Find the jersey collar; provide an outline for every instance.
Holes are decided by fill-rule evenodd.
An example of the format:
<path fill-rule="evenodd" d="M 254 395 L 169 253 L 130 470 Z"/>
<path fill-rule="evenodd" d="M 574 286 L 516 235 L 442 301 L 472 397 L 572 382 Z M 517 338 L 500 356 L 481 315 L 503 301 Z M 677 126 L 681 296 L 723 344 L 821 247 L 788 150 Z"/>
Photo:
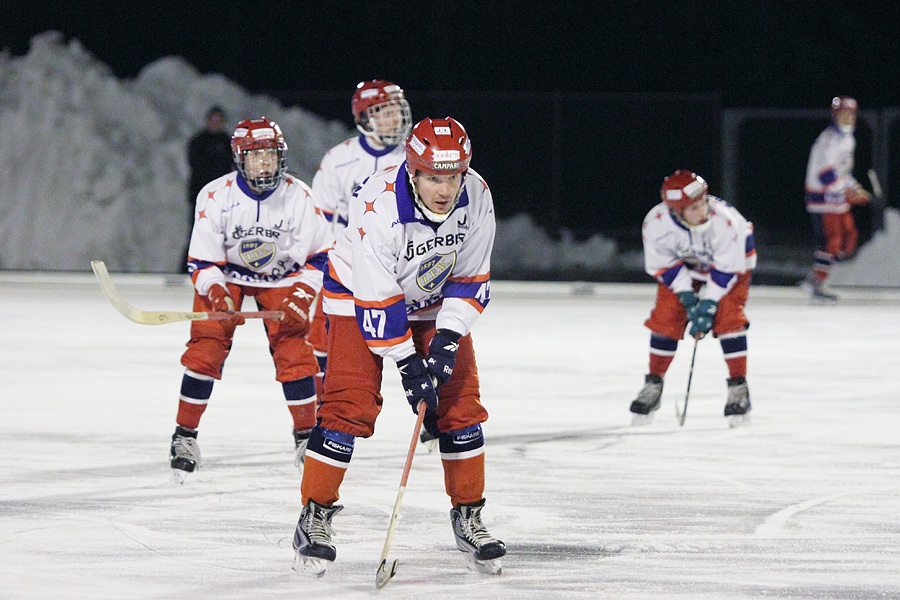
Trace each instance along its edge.
<path fill-rule="evenodd" d="M 365 136 L 359 135 L 359 141 L 361 146 L 366 152 L 374 157 L 381 157 L 386 155 L 392 152 L 397 146 L 395 145 L 386 146 L 384 149 L 379 150 L 374 148 L 368 144 Z"/>
<path fill-rule="evenodd" d="M 262 201 L 269 197 L 277 188 L 263 192 L 262 194 L 258 194 L 251 189 L 240 173 L 238 173 L 236 179 L 238 186 L 245 195 L 256 201 Z"/>

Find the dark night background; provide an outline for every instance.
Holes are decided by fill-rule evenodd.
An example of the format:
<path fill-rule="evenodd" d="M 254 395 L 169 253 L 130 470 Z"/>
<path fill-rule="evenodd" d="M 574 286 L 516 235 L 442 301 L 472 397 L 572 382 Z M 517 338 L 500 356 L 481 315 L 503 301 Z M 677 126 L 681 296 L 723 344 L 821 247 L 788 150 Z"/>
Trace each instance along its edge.
<path fill-rule="evenodd" d="M 0 44 L 14 55 L 26 54 L 30 37 L 51 28 L 77 40 L 122 78 L 132 78 L 147 64 L 163 56 L 180 55 L 204 73 L 220 73 L 246 88 L 351 124 L 348 100 L 357 81 L 376 78 L 393 80 L 407 91 L 415 119 L 450 114 L 465 124 L 473 141 L 475 166 L 491 184 L 500 217 L 526 210 L 551 232 L 565 227 L 581 237 L 600 232 L 617 238 L 625 247 L 635 244 L 643 215 L 657 200 L 661 179 L 678 168 L 689 168 L 707 177 L 713 193 L 723 194 L 723 116 L 730 109 L 794 110 L 792 119 L 762 117 L 747 121 L 733 140 L 738 166 L 731 199 L 756 225 L 761 245 L 811 244 L 811 233 L 803 207 L 803 181 L 809 146 L 828 121 L 827 107 L 834 94 L 854 95 L 861 104 L 857 177 L 873 165 L 873 131 L 899 103 L 900 55 L 896 50 L 900 11 L 894 3 L 784 2 L 483 2 L 430 4 L 373 1 L 367 2 L 159 2 L 154 4 L 89 2 L 1 2 Z M 900 130 L 891 125 L 880 129 L 888 157 L 900 155 Z M 864 238 L 881 221 L 870 209 L 860 219 Z M 900 189 L 896 173 L 881 173 L 886 188 Z"/>

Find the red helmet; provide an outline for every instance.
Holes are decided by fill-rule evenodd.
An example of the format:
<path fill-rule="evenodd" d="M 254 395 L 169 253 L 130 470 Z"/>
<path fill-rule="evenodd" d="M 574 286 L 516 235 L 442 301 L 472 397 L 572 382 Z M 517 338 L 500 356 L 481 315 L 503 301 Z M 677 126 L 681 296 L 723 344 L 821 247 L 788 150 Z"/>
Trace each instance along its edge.
<path fill-rule="evenodd" d="M 858 109 L 858 104 L 856 99 L 848 96 L 838 96 L 833 98 L 831 105 L 831 111 L 832 115 L 836 114 L 838 111 L 845 110 L 851 111 L 855 113 Z"/>
<path fill-rule="evenodd" d="M 669 209 L 679 214 L 688 206 L 707 196 L 708 186 L 703 178 L 688 170 L 677 170 L 674 174 L 664 179 L 661 190 L 662 199 Z"/>
<path fill-rule="evenodd" d="M 452 174 L 465 173 L 469 166 L 472 154 L 471 143 L 463 126 L 453 118 L 447 117 L 443 119 L 423 119 L 413 129 L 406 143 L 406 158 L 410 175 L 414 176 L 417 170 L 433 174 Z"/>
<path fill-rule="evenodd" d="M 253 188 L 264 191 L 275 189 L 281 181 L 285 171 L 285 154 L 287 150 L 287 145 L 280 127 L 273 121 L 264 116 L 259 118 L 242 120 L 237 126 L 232 136 L 231 143 L 233 159 L 240 174 Z M 248 151 L 268 148 L 276 149 L 278 157 L 278 164 L 274 172 L 261 177 L 250 177 L 245 170 L 245 155 Z"/>
<path fill-rule="evenodd" d="M 408 135 L 412 123 L 410 108 L 401 87 L 387 80 L 374 80 L 359 83 L 351 100 L 351 109 L 357 128 L 364 136 L 374 138 L 383 145 L 396 145 L 402 143 Z M 377 116 L 380 112 L 391 108 L 395 110 L 384 123 Z"/>

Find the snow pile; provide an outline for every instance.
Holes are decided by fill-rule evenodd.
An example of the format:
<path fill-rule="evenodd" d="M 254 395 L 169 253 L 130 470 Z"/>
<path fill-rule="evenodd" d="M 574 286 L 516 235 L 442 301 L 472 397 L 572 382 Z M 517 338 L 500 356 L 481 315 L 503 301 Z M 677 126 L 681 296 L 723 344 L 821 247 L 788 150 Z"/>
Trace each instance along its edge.
<path fill-rule="evenodd" d="M 11 59 L 7 52 L 0 55 L 0 128 L 5 134 L 0 149 L 0 269 L 86 271 L 92 258 L 104 259 L 113 271 L 178 272 L 182 249 L 189 232 L 186 203 L 187 168 L 185 150 L 188 139 L 202 126 L 204 112 L 214 103 L 223 106 L 229 115 L 265 115 L 279 122 L 289 143 L 288 168 L 309 182 L 326 150 L 353 134 L 341 123 L 324 120 L 299 108 L 285 108 L 269 97 L 254 96 L 219 75 L 203 76 L 179 57 L 163 58 L 147 66 L 134 81 L 120 81 L 76 40 L 65 44 L 60 33 L 50 32 L 34 37 L 28 55 Z"/>

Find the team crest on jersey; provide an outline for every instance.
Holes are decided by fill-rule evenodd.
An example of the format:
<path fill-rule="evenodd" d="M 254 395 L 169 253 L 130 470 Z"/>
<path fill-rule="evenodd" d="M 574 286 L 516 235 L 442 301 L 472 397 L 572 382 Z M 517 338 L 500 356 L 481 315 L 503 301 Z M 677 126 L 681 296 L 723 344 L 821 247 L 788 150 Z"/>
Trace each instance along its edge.
<path fill-rule="evenodd" d="M 416 279 L 418 286 L 423 290 L 427 292 L 431 292 L 441 287 L 447 279 L 451 273 L 456 261 L 457 254 L 455 251 L 448 254 L 439 254 L 424 261 L 420 265 Z"/>
<path fill-rule="evenodd" d="M 263 268 L 273 260 L 275 255 L 275 245 L 271 242 L 265 242 L 256 239 L 252 240 L 246 240 L 241 242 L 239 251 L 242 259 L 248 266 L 255 270 L 259 270 Z"/>

